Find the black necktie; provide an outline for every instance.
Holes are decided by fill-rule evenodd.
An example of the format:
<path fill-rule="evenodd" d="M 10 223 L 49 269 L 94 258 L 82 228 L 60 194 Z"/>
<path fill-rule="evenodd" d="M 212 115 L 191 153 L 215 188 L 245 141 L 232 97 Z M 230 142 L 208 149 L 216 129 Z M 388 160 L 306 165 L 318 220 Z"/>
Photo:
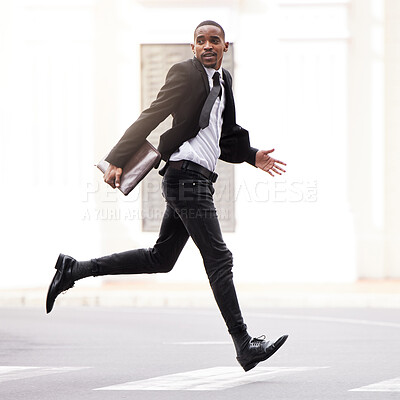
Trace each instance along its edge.
<path fill-rule="evenodd" d="M 212 78 L 213 80 L 213 86 L 203 106 L 200 117 L 199 121 L 199 125 L 201 129 L 206 128 L 209 124 L 210 114 L 213 106 L 216 99 L 219 95 L 221 90 L 220 81 L 220 74 L 217 72 L 215 72 Z"/>

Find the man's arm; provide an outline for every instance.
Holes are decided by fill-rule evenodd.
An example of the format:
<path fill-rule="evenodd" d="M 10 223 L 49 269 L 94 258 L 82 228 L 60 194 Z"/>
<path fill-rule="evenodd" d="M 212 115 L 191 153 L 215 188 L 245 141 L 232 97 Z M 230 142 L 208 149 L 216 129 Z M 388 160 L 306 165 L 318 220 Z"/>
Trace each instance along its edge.
<path fill-rule="evenodd" d="M 133 154 L 137 151 L 144 142 L 148 135 L 164 120 L 177 109 L 185 97 L 188 87 L 187 71 L 182 63 L 172 66 L 167 75 L 164 86 L 160 90 L 155 101 L 151 104 L 149 108 L 143 111 L 139 117 L 126 131 L 120 140 L 114 147 L 106 158 L 107 161 L 114 166 L 122 168 Z"/>

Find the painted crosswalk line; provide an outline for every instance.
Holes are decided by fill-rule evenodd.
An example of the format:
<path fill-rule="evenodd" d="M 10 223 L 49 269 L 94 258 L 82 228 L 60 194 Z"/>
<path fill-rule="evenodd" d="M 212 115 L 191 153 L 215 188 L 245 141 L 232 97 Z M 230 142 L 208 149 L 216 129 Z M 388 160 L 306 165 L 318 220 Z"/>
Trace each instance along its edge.
<path fill-rule="evenodd" d="M 232 342 L 230 341 L 192 341 L 190 342 L 166 342 L 163 344 L 172 345 L 188 345 L 192 346 L 193 345 L 203 345 L 207 346 L 212 345 L 232 345 Z"/>
<path fill-rule="evenodd" d="M 364 391 L 375 392 L 400 392 L 400 377 L 392 379 L 388 380 L 387 380 L 372 384 L 361 387 L 359 388 L 349 390 L 351 391 L 361 391 L 366 392 Z"/>
<path fill-rule="evenodd" d="M 180 390 L 204 391 L 221 390 L 235 387 L 256 382 L 261 382 L 286 373 L 313 371 L 328 367 L 258 367 L 251 371 L 246 373 L 239 367 L 216 367 L 212 368 L 198 370 L 161 376 L 153 378 L 120 384 L 94 389 L 95 390 L 150 390 L 157 391 Z"/>
<path fill-rule="evenodd" d="M 21 379 L 41 376 L 58 373 L 63 373 L 81 370 L 88 367 L 42 367 L 20 366 L 0 366 L 0 383 Z"/>

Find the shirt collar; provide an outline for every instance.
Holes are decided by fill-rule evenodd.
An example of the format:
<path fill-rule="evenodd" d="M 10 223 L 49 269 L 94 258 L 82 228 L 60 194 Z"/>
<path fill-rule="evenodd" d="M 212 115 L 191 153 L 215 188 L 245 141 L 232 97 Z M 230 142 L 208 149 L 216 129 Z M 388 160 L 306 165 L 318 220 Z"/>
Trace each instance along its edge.
<path fill-rule="evenodd" d="M 216 70 L 213 68 L 208 68 L 203 65 L 203 67 L 206 72 L 208 76 L 211 80 L 215 72 L 217 72 L 220 74 L 220 78 L 222 81 L 222 67 L 221 67 L 217 70 Z"/>

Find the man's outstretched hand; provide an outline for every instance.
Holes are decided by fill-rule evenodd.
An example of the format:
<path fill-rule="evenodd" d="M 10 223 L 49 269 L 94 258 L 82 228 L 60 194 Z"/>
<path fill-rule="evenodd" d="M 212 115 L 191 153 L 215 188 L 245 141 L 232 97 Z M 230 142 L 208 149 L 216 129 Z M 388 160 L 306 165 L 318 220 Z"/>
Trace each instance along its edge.
<path fill-rule="evenodd" d="M 118 188 L 120 185 L 120 180 L 122 173 L 122 168 L 117 167 L 111 164 L 110 164 L 106 171 L 105 172 L 104 177 L 104 181 L 108 184 L 113 188 Z"/>
<path fill-rule="evenodd" d="M 284 172 L 286 172 L 285 170 L 278 165 L 279 164 L 286 166 L 285 162 L 280 161 L 269 156 L 269 154 L 273 152 L 275 150 L 273 149 L 269 150 L 259 150 L 256 154 L 255 166 L 267 172 L 272 176 L 274 176 L 274 173 L 280 175 Z"/>

